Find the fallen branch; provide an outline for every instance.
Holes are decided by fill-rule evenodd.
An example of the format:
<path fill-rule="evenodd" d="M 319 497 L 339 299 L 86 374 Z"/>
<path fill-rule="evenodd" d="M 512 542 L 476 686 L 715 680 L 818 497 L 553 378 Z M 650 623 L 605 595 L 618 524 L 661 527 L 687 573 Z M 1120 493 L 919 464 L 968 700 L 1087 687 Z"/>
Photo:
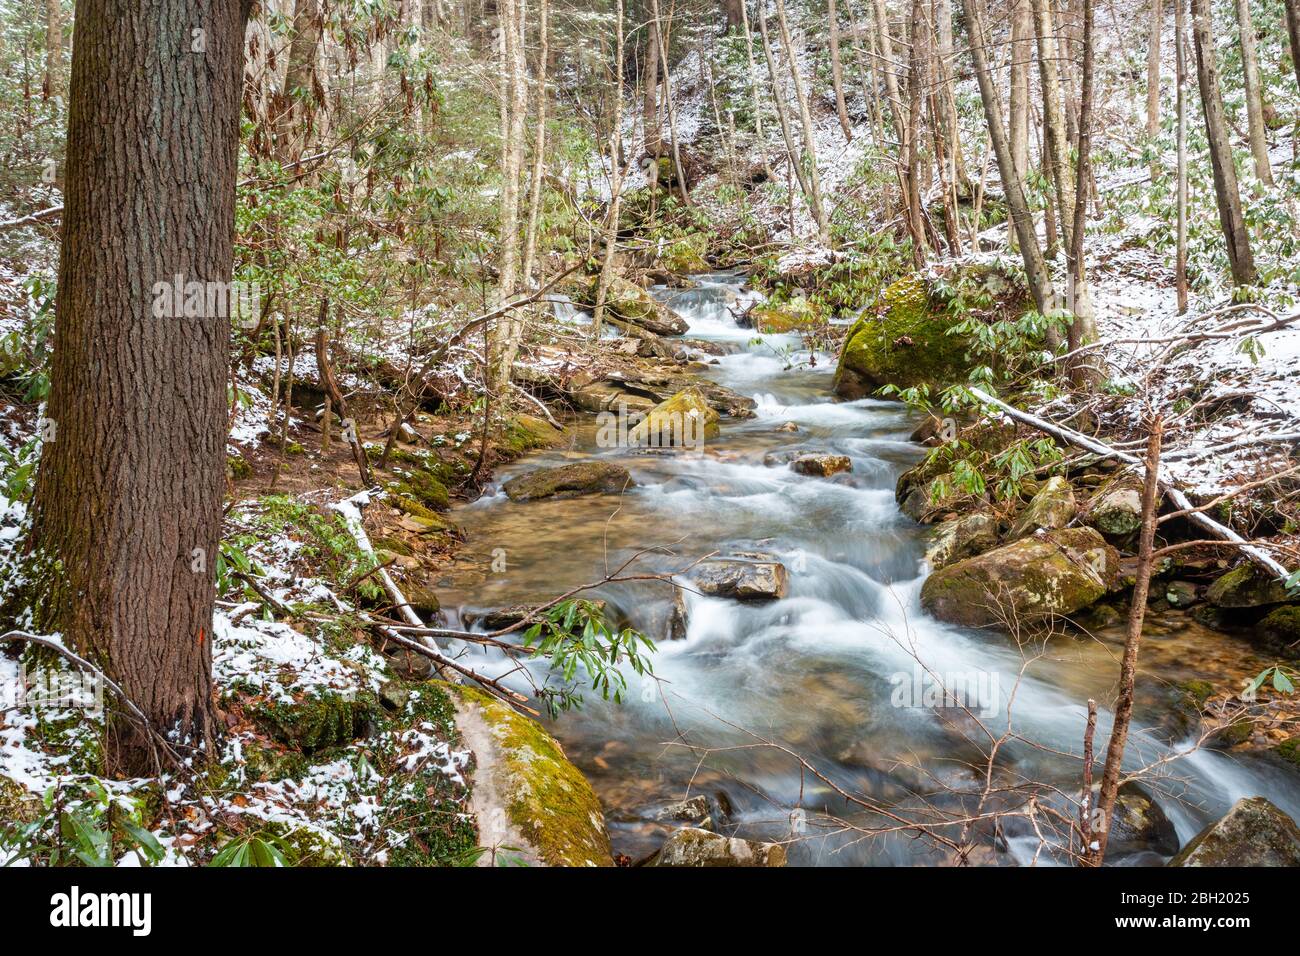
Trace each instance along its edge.
<path fill-rule="evenodd" d="M 346 400 L 339 387 L 328 358 L 326 323 L 328 308 L 328 296 L 321 299 L 319 322 L 315 343 L 316 360 L 321 383 L 329 397 L 329 403 L 338 413 L 343 424 L 343 436 L 350 446 L 364 487 L 369 488 L 373 482 L 366 453 L 360 442 L 356 422 L 348 416 Z"/>
<path fill-rule="evenodd" d="M 64 206 L 58 205 L 12 220 L 0 221 L 0 231 L 31 225 L 59 216 L 63 212 Z"/>
<path fill-rule="evenodd" d="M 1016 408 L 976 387 L 970 386 L 966 390 L 981 402 L 999 409 L 1010 418 L 1031 426 L 1064 442 L 1108 458 L 1116 458 L 1128 464 L 1142 466 L 1143 459 L 1069 428 L 1046 420 Z M 1177 508 L 1185 512 L 1188 519 L 1213 535 L 1237 546 L 1256 563 L 1283 580 L 1289 579 L 1290 573 L 1287 568 L 1275 560 L 1260 547 L 1250 542 L 1235 531 L 1201 513 L 1186 495 L 1167 480 L 1160 480 L 1159 486 Z"/>

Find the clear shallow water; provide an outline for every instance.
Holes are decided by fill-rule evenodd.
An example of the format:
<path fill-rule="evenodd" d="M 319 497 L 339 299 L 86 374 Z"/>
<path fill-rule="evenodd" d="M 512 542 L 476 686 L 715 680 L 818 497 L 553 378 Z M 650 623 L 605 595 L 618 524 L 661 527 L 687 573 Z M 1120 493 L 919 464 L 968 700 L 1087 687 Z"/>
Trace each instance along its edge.
<path fill-rule="evenodd" d="M 923 453 L 907 440 L 914 424 L 902 405 L 874 400 L 835 404 L 829 399 L 833 359 L 802 352 L 795 336 L 755 337 L 731 320 L 742 288 L 733 276 L 715 275 L 689 290 L 655 290 L 692 324 L 689 336 L 725 342 L 738 349 L 709 368 L 708 376 L 758 401 L 755 420 L 727 420 L 702 455 L 653 455 L 596 448 L 594 421 L 574 426 L 567 446 L 502 468 L 496 482 L 539 467 L 594 457 L 617 459 L 630 469 L 638 486 L 624 496 L 512 504 L 498 491 L 457 511 L 469 540 L 448 580 L 444 606 L 490 607 L 546 600 L 565 589 L 595 580 L 642 548 L 659 548 L 635 567 L 669 572 L 713 552 L 760 550 L 778 555 L 791 570 L 790 595 L 777 603 L 747 605 L 688 593 L 689 629 L 686 641 L 661 641 L 653 663 L 658 682 L 631 678 L 627 700 L 619 706 L 588 697 L 585 708 L 555 720 L 550 727 L 595 786 L 607 810 L 615 849 L 636 859 L 656 849 L 667 830 L 653 816 L 663 805 L 699 793 L 725 796 L 737 835 L 787 840 L 793 862 L 832 865 L 945 863 L 948 855 L 908 836 L 863 831 L 890 827 L 889 819 L 843 797 L 846 792 L 912 820 L 934 821 L 972 809 L 984 769 L 988 736 L 963 710 L 899 698 L 900 688 L 924 679 L 918 665 L 984 692 L 982 724 L 996 736 L 1007 728 L 1006 701 L 1014 689 L 1013 728 L 1019 736 L 1000 750 L 995 777 L 1000 790 L 1036 781 L 1077 797 L 1087 698 L 1108 701 L 1113 693 L 1122 634 L 1056 637 L 1032 666 L 1008 635 L 951 627 L 926 617 L 918 603 L 926 531 L 898 512 L 892 493 L 897 476 Z M 1182 732 L 1173 709 L 1176 682 L 1200 676 L 1222 684 L 1259 669 L 1248 645 L 1204 631 L 1183 617 L 1156 618 L 1144 649 L 1137 718 L 1160 731 L 1131 742 L 1129 764 L 1134 767 L 1168 756 Z M 1243 795 L 1261 794 L 1300 817 L 1295 776 L 1268 763 L 1202 751 L 1169 764 L 1150 787 L 1184 842 Z M 662 581 L 606 585 L 598 592 L 618 615 L 657 640 L 664 637 L 672 589 Z M 801 447 L 850 456 L 854 471 L 826 481 L 763 464 L 768 451 Z M 1029 862 L 1039 843 L 1029 824 L 1009 818 L 983 862 Z M 502 664 L 474 649 L 468 661 L 489 672 Z M 1103 751 L 1109 719 L 1104 710 L 1096 738 Z"/>

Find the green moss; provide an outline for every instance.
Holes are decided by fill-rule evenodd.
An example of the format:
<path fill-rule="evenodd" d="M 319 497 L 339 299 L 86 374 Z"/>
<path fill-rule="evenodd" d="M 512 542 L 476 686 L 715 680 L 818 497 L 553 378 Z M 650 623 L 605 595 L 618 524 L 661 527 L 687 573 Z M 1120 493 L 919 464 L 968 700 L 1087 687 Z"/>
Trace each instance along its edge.
<path fill-rule="evenodd" d="M 233 480 L 237 481 L 249 478 L 253 473 L 252 465 L 244 458 L 239 454 L 227 456 L 227 470 Z"/>
<path fill-rule="evenodd" d="M 300 442 L 292 441 L 285 446 L 286 453 L 290 455 L 303 455 L 307 452 L 305 448 Z"/>
<path fill-rule="evenodd" d="M 668 244 L 660 260 L 664 268 L 675 274 L 689 274 L 707 271 L 710 267 L 706 257 L 709 243 L 706 234 L 695 232 L 686 234 Z"/>
<path fill-rule="evenodd" d="M 377 700 L 370 693 L 359 693 L 354 696 L 332 691 L 325 692 L 288 703 L 282 701 L 264 702 L 253 706 L 252 715 L 255 723 L 276 740 L 305 754 L 312 754 L 330 747 L 346 744 L 366 734 L 371 724 L 380 718 L 380 709 Z"/>
<path fill-rule="evenodd" d="M 271 745 L 264 745 L 259 742 L 248 741 L 243 748 L 245 778 L 247 782 L 276 782 L 288 779 L 300 779 L 306 772 L 309 765 L 302 753 Z"/>
<path fill-rule="evenodd" d="M 964 379 L 967 371 L 967 340 L 961 336 L 947 334 L 950 323 L 947 309 L 933 301 L 923 276 L 913 274 L 893 283 L 882 292 L 875 315 L 865 315 L 856 322 L 845 339 L 835 379 L 836 392 L 845 397 L 858 397 L 888 384 L 904 388 L 926 385 L 936 389 Z"/>
<path fill-rule="evenodd" d="M 589 783 L 540 724 L 521 715 L 476 688 L 456 687 L 454 692 L 463 700 L 478 706 L 497 743 L 504 766 L 499 768 L 506 783 L 507 813 L 512 824 L 524 834 L 546 864 L 556 866 L 607 866 L 613 864 L 601 806 Z"/>
<path fill-rule="evenodd" d="M 371 536 L 372 546 L 377 550 L 387 551 L 397 555 L 408 557 L 412 556 L 413 551 L 409 545 L 401 539 L 393 536 Z"/>
<path fill-rule="evenodd" d="M 1189 698 L 1189 702 L 1199 709 L 1205 704 L 1214 693 L 1214 686 L 1207 681 L 1194 679 L 1178 683 L 1178 688 Z"/>
<path fill-rule="evenodd" d="M 555 446 L 561 439 L 561 433 L 543 419 L 534 416 L 520 415 L 511 420 L 503 430 L 501 441 L 503 448 L 513 456 L 518 456 L 532 450 Z"/>
<path fill-rule="evenodd" d="M 1300 768 L 1300 735 L 1289 739 L 1278 745 L 1275 749 L 1276 753 L 1288 762 Z"/>

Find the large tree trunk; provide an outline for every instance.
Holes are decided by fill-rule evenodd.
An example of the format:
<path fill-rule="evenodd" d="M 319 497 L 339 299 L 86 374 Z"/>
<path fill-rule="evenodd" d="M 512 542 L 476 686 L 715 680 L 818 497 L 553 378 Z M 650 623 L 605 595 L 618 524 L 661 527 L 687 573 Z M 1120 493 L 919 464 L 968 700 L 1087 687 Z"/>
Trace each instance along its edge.
<path fill-rule="evenodd" d="M 498 306 L 510 300 L 519 284 L 520 248 L 520 182 L 523 164 L 528 87 L 524 52 L 525 0 L 499 0 L 498 5 L 501 20 L 503 83 L 501 109 L 502 113 L 501 184 L 499 202 L 499 248 L 496 302 Z M 493 385 L 502 389 L 507 383 L 523 332 L 525 321 L 522 313 L 517 310 L 502 317 L 495 329 Z"/>
<path fill-rule="evenodd" d="M 940 121 L 952 164 L 954 184 L 960 193 L 969 191 L 969 183 L 961 146 L 960 130 L 955 100 L 953 71 L 954 41 L 951 0 L 934 0 L 937 46 L 938 80 L 941 86 Z"/>
<path fill-rule="evenodd" d="M 659 106 L 658 93 L 660 82 L 660 37 L 658 17 L 652 13 L 647 22 L 646 61 L 643 79 L 643 119 L 645 150 L 650 157 L 658 158 L 661 154 L 661 122 L 659 116 Z"/>
<path fill-rule="evenodd" d="M 993 149 L 998 165 L 1014 230 L 1017 236 L 1029 286 L 1039 312 L 1044 314 L 1055 306 L 1055 292 L 1036 237 L 1033 222 L 1020 180 L 1016 175 L 1010 146 L 1002 120 L 1000 101 L 987 60 L 985 32 L 979 0 L 962 0 L 969 31 L 972 57 Z"/>
<path fill-rule="evenodd" d="M 47 22 L 44 78 L 42 85 L 42 97 L 47 100 L 59 94 L 58 80 L 62 57 L 63 28 L 62 23 L 61 0 L 47 0 Z"/>
<path fill-rule="evenodd" d="M 1030 0 L 1014 0 L 1011 16 L 1011 35 L 1008 110 L 1010 156 L 1014 165 L 1014 174 L 1023 188 L 1028 170 L 1029 69 L 1033 53 L 1033 38 L 1032 11 Z M 1014 224 L 1009 224 L 1010 239 L 1013 246 L 1017 240 Z"/>
<path fill-rule="evenodd" d="M 1284 4 L 1290 54 L 1293 64 L 1293 69 L 1296 76 L 1297 86 L 1300 87 L 1300 0 L 1283 0 Z"/>
<path fill-rule="evenodd" d="M 1162 0 L 1151 0 L 1150 25 L 1148 44 L 1147 79 L 1147 102 L 1146 106 L 1147 136 L 1154 141 L 1159 131 L 1160 78 L 1161 54 L 1160 50 L 1163 19 Z"/>
<path fill-rule="evenodd" d="M 1249 138 L 1256 175 L 1263 183 L 1273 184 L 1266 131 L 1263 116 L 1263 91 L 1259 73 L 1256 46 L 1256 38 L 1250 9 L 1249 0 L 1236 0 L 1236 8 L 1242 57 L 1244 90 L 1247 112 Z"/>
<path fill-rule="evenodd" d="M 1256 274 L 1241 205 L 1238 185 L 1220 91 L 1210 15 L 1209 0 L 1191 0 L 1193 31 L 1200 94 L 1206 121 L 1207 135 L 1220 223 L 1225 237 L 1231 272 L 1236 285 L 1249 285 L 1255 281 Z"/>
<path fill-rule="evenodd" d="M 279 105 L 277 121 L 277 155 L 281 162 L 288 163 L 300 159 L 307 142 L 312 112 L 311 106 L 316 67 L 317 53 L 323 29 L 323 11 L 320 0 L 296 0 L 293 21 L 293 36 L 290 44 L 285 82 Z"/>
<path fill-rule="evenodd" d="M 37 482 L 33 533 L 37 559 L 52 562 L 37 622 L 104 668 L 158 730 L 189 746 L 211 746 L 216 732 L 211 665 L 214 586 L 224 483 L 230 322 L 224 315 L 174 317 L 170 285 L 176 281 L 227 284 L 231 281 L 245 6 L 236 0 L 82 0 L 77 6 L 71 80 L 64 221 L 48 414 L 58 431 L 43 449 Z M 150 740 L 134 727 L 110 715 L 105 752 L 106 771 L 117 776 L 155 771 Z"/>
<path fill-rule="evenodd" d="M 927 251 L 924 213 L 920 191 L 921 167 L 919 150 L 921 137 L 920 125 L 923 111 L 924 95 L 927 80 L 925 67 L 929 53 L 927 45 L 928 29 L 924 22 L 924 8 L 922 0 L 913 0 L 909 34 L 911 52 L 908 79 L 908 123 L 906 140 L 907 186 L 906 202 L 908 229 L 912 244 L 913 263 L 918 270 L 924 267 Z"/>
<path fill-rule="evenodd" d="M 1177 121 L 1176 196 L 1176 245 L 1175 278 L 1178 314 L 1186 313 L 1188 304 L 1187 249 L 1188 174 L 1187 155 L 1187 97 L 1186 92 L 1187 54 L 1185 24 L 1186 0 L 1175 0 L 1176 96 Z"/>
<path fill-rule="evenodd" d="M 540 0 L 539 17 L 538 86 L 534 151 L 522 274 L 524 284 L 531 286 L 536 255 L 543 182 L 545 170 L 546 128 L 548 92 L 547 85 L 547 71 L 549 56 L 549 0 Z"/>
<path fill-rule="evenodd" d="M 840 53 L 838 13 L 836 0 L 828 0 L 829 40 L 829 49 L 831 65 L 832 86 L 836 104 L 837 116 L 847 141 L 852 141 L 852 126 L 848 115 L 844 92 L 842 63 Z"/>
<path fill-rule="evenodd" d="M 805 92 L 792 42 L 785 9 L 784 0 L 776 0 L 776 8 L 784 54 L 789 66 L 794 91 L 800 114 L 804 151 L 808 162 L 807 177 L 811 193 L 812 210 L 817 224 L 819 241 L 825 246 L 831 243 L 829 218 L 824 204 L 814 136 L 814 128 L 808 99 Z"/>
<path fill-rule="evenodd" d="M 1056 29 L 1050 0 L 1032 0 L 1037 38 L 1040 79 L 1042 89 L 1045 148 L 1044 163 L 1047 167 L 1060 223 L 1062 240 L 1066 249 L 1071 248 L 1073 229 L 1073 177 L 1071 171 L 1058 66 L 1059 55 L 1056 40 Z"/>

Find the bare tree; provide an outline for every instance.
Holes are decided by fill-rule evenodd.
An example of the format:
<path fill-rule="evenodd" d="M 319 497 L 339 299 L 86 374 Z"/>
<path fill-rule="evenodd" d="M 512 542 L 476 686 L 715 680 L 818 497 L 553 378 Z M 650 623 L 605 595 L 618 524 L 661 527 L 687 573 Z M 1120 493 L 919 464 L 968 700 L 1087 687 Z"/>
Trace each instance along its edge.
<path fill-rule="evenodd" d="M 1014 0 L 1011 15 L 1011 28 L 1008 115 L 1010 151 L 1014 174 L 1023 189 L 1028 171 L 1029 81 L 1029 71 L 1033 53 L 1033 35 L 1031 0 Z M 1014 248 L 1017 238 L 1014 223 L 1008 223 L 1009 239 Z"/>
<path fill-rule="evenodd" d="M 524 283 L 531 285 L 535 263 L 545 164 L 547 110 L 548 96 L 547 80 L 549 56 L 549 0 L 540 0 L 538 34 L 536 130 L 534 138 L 534 151 L 530 185 L 529 211 L 525 238 L 522 274 Z"/>
<path fill-rule="evenodd" d="M 1236 0 L 1236 11 L 1242 57 L 1244 95 L 1246 104 L 1249 140 L 1257 178 L 1268 185 L 1273 183 L 1268 149 L 1267 134 L 1263 117 L 1263 90 L 1259 74 L 1255 29 L 1253 25 L 1249 0 Z"/>
<path fill-rule="evenodd" d="M 1187 156 L 1187 47 L 1185 23 L 1186 0 L 1174 0 L 1175 9 L 1176 95 L 1177 122 L 1176 145 L 1176 240 L 1175 277 L 1178 314 L 1185 313 L 1188 307 L 1187 246 L 1188 179 Z"/>
<path fill-rule="evenodd" d="M 1017 235 L 1028 284 L 1038 310 L 1045 314 L 1055 306 L 1055 292 L 1036 237 L 1033 222 L 1020 180 L 1015 173 L 1015 166 L 1002 118 L 1000 102 L 986 55 L 985 29 L 979 0 L 962 0 L 968 27 L 973 64 L 979 86 L 991 142 L 998 165 L 1011 219 Z"/>
<path fill-rule="evenodd" d="M 1160 93 L 1161 39 L 1163 24 L 1162 0 L 1151 0 L 1150 27 L 1148 43 L 1147 76 L 1147 102 L 1146 107 L 1147 135 L 1150 140 L 1155 140 L 1159 131 Z"/>
<path fill-rule="evenodd" d="M 1234 283 L 1240 285 L 1252 284 L 1256 277 L 1247 228 L 1245 224 L 1219 84 L 1209 0 L 1191 0 L 1192 21 L 1200 95 L 1206 122 L 1207 135 L 1220 223 L 1225 237 L 1230 268 Z"/>
<path fill-rule="evenodd" d="M 848 115 L 844 92 L 843 71 L 840 53 L 840 35 L 836 0 L 828 0 L 829 42 L 829 51 L 831 66 L 832 85 L 836 103 L 837 116 L 847 142 L 852 140 L 852 126 Z"/>

